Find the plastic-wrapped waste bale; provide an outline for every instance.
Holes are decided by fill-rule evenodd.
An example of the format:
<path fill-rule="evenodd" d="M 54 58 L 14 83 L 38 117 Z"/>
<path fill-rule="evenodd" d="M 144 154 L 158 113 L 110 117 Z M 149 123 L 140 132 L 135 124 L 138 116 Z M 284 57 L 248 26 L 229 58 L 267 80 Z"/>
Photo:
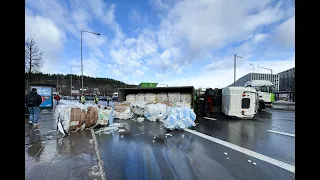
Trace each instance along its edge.
<path fill-rule="evenodd" d="M 144 110 L 147 103 L 148 102 L 146 102 L 140 101 L 142 102 L 137 102 L 131 103 L 131 108 L 132 112 L 136 115 L 143 116 L 144 114 Z"/>
<path fill-rule="evenodd" d="M 136 96 L 136 102 L 142 102 L 140 101 L 145 102 L 146 101 L 145 94 L 146 93 L 138 93 Z"/>
<path fill-rule="evenodd" d="M 160 103 L 164 102 L 168 102 L 168 94 L 166 93 L 158 93 L 157 96 L 157 102 L 161 102 Z"/>
<path fill-rule="evenodd" d="M 180 102 L 181 102 L 180 93 L 168 93 L 168 101 L 174 103 L 174 104 Z"/>
<path fill-rule="evenodd" d="M 191 108 L 191 102 L 189 103 L 182 102 L 178 102 L 174 104 L 174 106 L 179 107 L 186 107 Z"/>
<path fill-rule="evenodd" d="M 98 119 L 97 126 L 98 124 L 103 125 L 107 125 L 109 121 L 110 124 L 114 123 L 113 122 L 113 109 L 111 106 L 110 109 L 106 108 L 108 109 L 103 108 L 99 108 L 98 117 L 99 117 Z"/>
<path fill-rule="evenodd" d="M 129 102 L 135 102 L 136 100 L 136 95 L 134 94 L 128 94 L 126 97 L 126 101 Z"/>
<path fill-rule="evenodd" d="M 188 128 L 194 126 L 195 126 L 195 122 L 196 116 L 192 109 L 185 107 L 171 107 L 169 110 L 168 115 L 164 122 L 164 127 L 171 130 L 176 129 L 181 129 Z"/>
<path fill-rule="evenodd" d="M 150 121 L 163 120 L 166 118 L 167 112 L 167 107 L 166 105 L 161 103 L 156 103 L 158 104 L 147 104 L 145 108 L 144 115 L 146 119 Z"/>
<path fill-rule="evenodd" d="M 114 114 L 113 112 L 114 118 L 128 120 L 126 119 L 131 119 L 133 117 L 133 113 L 131 111 L 130 107 L 130 103 L 126 102 L 122 102 L 124 103 L 115 103 L 114 106 Z"/>
<path fill-rule="evenodd" d="M 191 109 L 192 95 L 189 93 L 182 93 L 180 94 L 181 104 L 183 106 L 190 107 Z"/>
<path fill-rule="evenodd" d="M 146 93 L 145 96 L 145 101 L 149 103 L 156 103 L 157 101 L 157 94 L 153 93 Z"/>
<path fill-rule="evenodd" d="M 60 121 L 64 131 L 67 132 L 74 131 L 78 129 L 82 129 L 91 127 L 96 125 L 96 124 L 98 120 L 98 108 L 95 106 L 88 104 L 83 105 L 79 103 L 70 103 L 68 104 L 61 104 L 57 106 L 56 107 L 54 115 L 55 117 L 55 124 L 54 122 L 55 127 L 57 126 L 58 122 L 59 121 Z"/>

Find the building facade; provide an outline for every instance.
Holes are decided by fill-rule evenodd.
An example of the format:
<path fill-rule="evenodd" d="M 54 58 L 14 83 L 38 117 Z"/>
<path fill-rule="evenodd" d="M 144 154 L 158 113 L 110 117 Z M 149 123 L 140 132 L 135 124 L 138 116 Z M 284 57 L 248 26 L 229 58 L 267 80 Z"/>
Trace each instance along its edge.
<path fill-rule="evenodd" d="M 257 73 L 250 73 L 246 75 L 245 75 L 240 78 L 235 82 L 235 86 L 244 86 L 246 82 L 253 80 L 266 80 L 271 81 L 274 85 L 275 88 L 278 92 L 279 88 L 279 75 L 277 74 L 273 74 L 271 77 L 271 74 Z M 234 83 L 232 83 L 232 84 L 228 86 L 234 86 Z"/>
<path fill-rule="evenodd" d="M 295 68 L 291 68 L 291 69 L 278 73 L 280 82 L 280 85 L 279 90 L 282 91 L 295 91 Z"/>

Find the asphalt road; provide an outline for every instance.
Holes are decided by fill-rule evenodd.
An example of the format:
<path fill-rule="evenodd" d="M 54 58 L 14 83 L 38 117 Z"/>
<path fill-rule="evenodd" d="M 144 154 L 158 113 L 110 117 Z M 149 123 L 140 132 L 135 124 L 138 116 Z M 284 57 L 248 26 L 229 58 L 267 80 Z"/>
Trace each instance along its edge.
<path fill-rule="evenodd" d="M 266 109 L 258 113 L 254 120 L 239 120 L 229 119 L 220 115 L 213 116 L 216 120 L 209 120 L 197 117 L 196 123 L 200 123 L 195 128 L 197 131 L 220 139 L 237 145 L 287 163 L 295 166 L 295 137 L 290 136 L 277 133 L 276 132 L 286 133 L 294 135 L 295 133 L 295 111 L 286 111 Z"/>
<path fill-rule="evenodd" d="M 142 123 L 134 122 L 130 120 L 125 121 L 121 120 L 115 120 L 115 122 L 125 122 L 124 132 L 114 132 L 110 134 L 105 134 L 97 135 L 96 134 L 107 179 L 211 179 L 242 179 L 244 180 L 295 179 L 294 173 L 227 147 L 194 134 L 184 131 L 169 131 L 163 128 L 163 123 L 159 122 L 150 122 L 146 120 Z M 294 134 L 294 112 L 276 111 L 268 110 L 259 114 L 255 120 L 231 120 L 219 115 L 215 121 L 198 118 L 196 130 L 212 136 L 282 161 L 294 165 L 294 137 L 274 133 L 266 130 L 274 130 Z M 165 133 L 171 133 L 172 137 L 166 137 Z M 248 163 L 248 159 L 257 164 Z"/>

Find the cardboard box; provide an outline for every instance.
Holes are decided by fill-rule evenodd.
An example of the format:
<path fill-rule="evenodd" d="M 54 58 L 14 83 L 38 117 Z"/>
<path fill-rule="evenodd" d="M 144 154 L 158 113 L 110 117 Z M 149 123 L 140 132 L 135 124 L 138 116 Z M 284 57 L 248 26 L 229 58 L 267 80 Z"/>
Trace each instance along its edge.
<path fill-rule="evenodd" d="M 80 128 L 81 122 L 81 109 L 79 108 L 71 108 L 71 115 L 69 127 L 69 131 L 73 131 L 77 129 L 79 126 Z"/>
<path fill-rule="evenodd" d="M 89 107 L 88 110 L 86 118 L 86 126 L 84 127 L 88 128 L 96 125 L 98 120 L 98 108 L 96 107 Z"/>

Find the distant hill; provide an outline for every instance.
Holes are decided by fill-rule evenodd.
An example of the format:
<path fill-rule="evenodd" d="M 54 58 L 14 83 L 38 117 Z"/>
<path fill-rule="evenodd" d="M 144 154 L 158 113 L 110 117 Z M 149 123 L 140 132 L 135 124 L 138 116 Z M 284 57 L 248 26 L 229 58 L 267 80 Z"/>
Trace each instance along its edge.
<path fill-rule="evenodd" d="M 86 76 L 84 76 L 83 79 L 84 84 L 84 88 L 85 88 L 87 93 L 94 93 L 98 91 L 103 95 L 109 95 L 117 91 L 118 88 L 131 87 L 137 87 L 137 85 L 129 85 L 117 80 L 106 78 L 97 78 Z M 57 84 L 57 80 L 58 82 L 58 88 L 61 95 L 70 95 L 71 85 L 71 76 L 70 74 L 66 75 L 60 74 L 49 74 L 37 73 L 33 73 L 32 75 L 31 82 L 34 83 L 50 83 Z M 80 90 L 81 86 L 81 76 L 76 75 L 72 75 L 72 85 L 74 90 Z M 28 77 L 28 73 L 25 73 L 25 87 L 27 87 Z"/>

